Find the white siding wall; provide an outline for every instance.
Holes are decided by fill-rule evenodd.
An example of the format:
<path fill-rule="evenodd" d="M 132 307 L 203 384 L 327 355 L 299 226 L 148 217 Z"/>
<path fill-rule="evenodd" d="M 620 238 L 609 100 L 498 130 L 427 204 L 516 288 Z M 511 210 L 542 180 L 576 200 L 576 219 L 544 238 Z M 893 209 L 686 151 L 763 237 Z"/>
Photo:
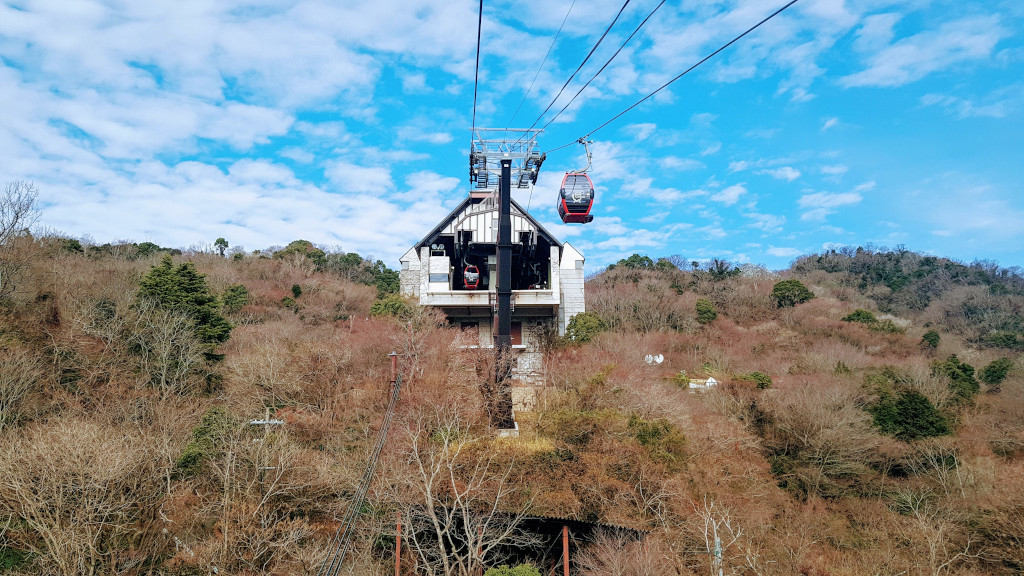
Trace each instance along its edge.
<path fill-rule="evenodd" d="M 401 265 L 400 276 L 400 290 L 402 296 L 409 297 L 418 297 L 420 293 L 419 290 L 420 283 L 421 263 L 419 258 L 414 248 L 401 257 L 400 261 Z"/>
<path fill-rule="evenodd" d="M 566 327 L 572 316 L 585 311 L 584 278 L 584 272 L 583 265 L 585 260 L 582 254 L 580 253 L 568 243 L 564 243 L 559 264 L 560 299 L 559 316 L 559 334 L 564 336 Z"/>

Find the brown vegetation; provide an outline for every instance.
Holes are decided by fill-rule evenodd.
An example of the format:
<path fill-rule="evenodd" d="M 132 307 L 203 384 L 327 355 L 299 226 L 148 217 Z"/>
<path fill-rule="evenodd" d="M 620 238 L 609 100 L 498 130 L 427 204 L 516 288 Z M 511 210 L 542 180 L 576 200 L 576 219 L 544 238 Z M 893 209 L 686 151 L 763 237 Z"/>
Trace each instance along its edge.
<path fill-rule="evenodd" d="M 19 236 L 22 274 L 0 311 L 0 565 L 14 574 L 297 574 L 316 574 L 365 466 L 387 401 L 390 352 L 397 351 L 405 389 L 343 573 L 380 575 L 393 569 L 393 522 L 402 521 L 406 574 L 463 574 L 543 552 L 550 544 L 524 529 L 527 517 L 563 518 L 605 525 L 589 543 L 574 541 L 574 574 L 736 574 L 1014 574 L 1024 569 L 1024 372 L 1014 350 L 991 348 L 962 314 L 966 302 L 1009 310 L 997 290 L 969 285 L 932 293 L 923 305 L 887 285 L 858 286 L 846 259 L 792 271 L 817 297 L 796 307 L 778 308 L 770 295 L 778 278 L 717 267 L 620 266 L 588 282 L 588 309 L 611 328 L 584 345 L 549 342 L 545 385 L 533 411 L 519 413 L 520 437 L 498 438 L 491 432 L 479 384 L 493 369 L 485 356 L 453 346 L 457 334 L 434 312 L 417 308 L 400 319 L 369 315 L 378 289 L 293 252 L 281 258 L 196 252 L 175 254 L 174 263 L 193 262 L 215 297 L 236 285 L 246 286 L 248 303 L 221 311 L 234 326 L 229 340 L 215 348 L 197 339 L 191 316 L 137 297 L 140 282 L 162 255 L 133 245 L 84 246 L 64 238 Z M 883 426 L 906 397 L 935 411 L 951 432 L 901 439 Z M 992 394 L 966 395 L 947 358 L 979 368 L 1005 356 L 1015 364 Z M 841 320 L 860 307 L 900 330 Z M 722 384 L 704 393 L 689 393 L 687 381 L 712 376 Z M 927 321 L 943 330 L 936 347 L 920 345 Z M 697 321 L 697 299 L 710 301 L 718 317 Z M 664 354 L 664 364 L 648 365 L 645 354 Z M 268 416 L 285 424 L 250 424 Z"/>

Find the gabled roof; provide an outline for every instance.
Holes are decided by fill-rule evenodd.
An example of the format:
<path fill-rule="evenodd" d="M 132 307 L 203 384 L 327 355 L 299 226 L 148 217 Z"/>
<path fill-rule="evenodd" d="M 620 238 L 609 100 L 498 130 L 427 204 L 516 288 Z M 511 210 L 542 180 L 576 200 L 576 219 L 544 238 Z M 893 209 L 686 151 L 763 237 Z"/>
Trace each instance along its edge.
<path fill-rule="evenodd" d="M 468 196 L 436 226 L 413 247 L 417 250 L 430 244 L 433 239 L 437 237 L 444 228 L 453 221 L 470 205 L 476 200 L 482 199 Z M 511 199 L 512 209 L 513 214 L 517 213 L 536 227 L 540 235 L 546 239 L 551 245 L 555 245 L 561 248 L 563 243 L 550 233 L 535 219 L 513 199 Z"/>

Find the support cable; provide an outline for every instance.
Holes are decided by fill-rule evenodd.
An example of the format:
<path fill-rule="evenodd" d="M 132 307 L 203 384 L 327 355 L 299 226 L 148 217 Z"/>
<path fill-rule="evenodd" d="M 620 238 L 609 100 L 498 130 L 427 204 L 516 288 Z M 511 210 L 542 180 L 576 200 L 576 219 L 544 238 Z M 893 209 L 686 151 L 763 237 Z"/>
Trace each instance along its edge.
<path fill-rule="evenodd" d="M 370 456 L 366 467 L 344 517 L 329 546 L 329 550 L 334 550 L 334 553 L 327 557 L 317 574 L 321 576 L 336 576 L 339 572 L 340 568 L 350 546 L 352 536 L 355 530 L 355 524 L 375 475 L 375 471 L 383 448 L 387 440 L 389 430 L 397 403 L 401 386 L 401 375 L 395 375 L 394 388 L 374 447 Z"/>
<path fill-rule="evenodd" d="M 800 0 L 792 0 L 774 12 L 730 41 L 696 63 L 649 94 L 588 133 L 584 136 L 561 146 L 550 149 L 546 153 L 553 152 L 577 143 L 581 140 L 587 140 L 590 136 L 635 108 L 687 74 L 761 26 L 799 1 Z"/>
<path fill-rule="evenodd" d="M 572 0 L 569 8 L 544 57 L 528 89 L 524 95 L 515 112 L 507 124 L 506 129 L 511 123 L 515 118 L 531 92 L 533 87 L 554 47 L 561 32 L 574 6 L 576 0 Z"/>
<path fill-rule="evenodd" d="M 561 110 L 545 123 L 541 129 L 544 130 L 560 116 L 572 103 L 611 63 L 654 14 L 664 4 L 666 0 L 662 0 L 635 29 L 626 39 L 615 52 L 604 64 L 577 92 L 565 105 Z"/>
<path fill-rule="evenodd" d="M 475 74 L 473 104 L 471 139 L 475 134 L 475 121 L 476 113 L 479 75 L 480 53 L 481 42 L 482 22 L 483 0 L 480 0 L 479 4 L 478 25 Z"/>
<path fill-rule="evenodd" d="M 631 0 L 626 0 L 615 17 L 581 63 L 573 73 L 566 81 L 553 100 L 530 126 L 529 129 L 533 129 L 556 102 L 568 85 L 580 71 L 603 41 L 628 5 Z"/>

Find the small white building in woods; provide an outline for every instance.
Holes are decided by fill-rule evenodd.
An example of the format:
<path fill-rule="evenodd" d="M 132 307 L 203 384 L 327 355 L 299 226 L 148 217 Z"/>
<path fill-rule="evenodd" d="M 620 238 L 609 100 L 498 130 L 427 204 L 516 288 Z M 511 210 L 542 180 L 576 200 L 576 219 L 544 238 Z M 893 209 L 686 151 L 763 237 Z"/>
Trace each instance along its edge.
<path fill-rule="evenodd" d="M 445 313 L 451 323 L 466 332 L 462 342 L 469 346 L 492 347 L 496 308 L 496 245 L 498 229 L 498 207 L 495 195 L 474 192 L 401 258 L 400 282 L 402 295 L 417 298 L 420 305 L 437 307 Z M 569 244 L 558 241 L 513 200 L 511 210 L 512 236 L 512 340 L 514 348 L 521 350 L 519 365 L 521 375 L 539 370 L 539 343 L 549 330 L 563 336 L 571 316 L 585 311 L 583 255 Z"/>

